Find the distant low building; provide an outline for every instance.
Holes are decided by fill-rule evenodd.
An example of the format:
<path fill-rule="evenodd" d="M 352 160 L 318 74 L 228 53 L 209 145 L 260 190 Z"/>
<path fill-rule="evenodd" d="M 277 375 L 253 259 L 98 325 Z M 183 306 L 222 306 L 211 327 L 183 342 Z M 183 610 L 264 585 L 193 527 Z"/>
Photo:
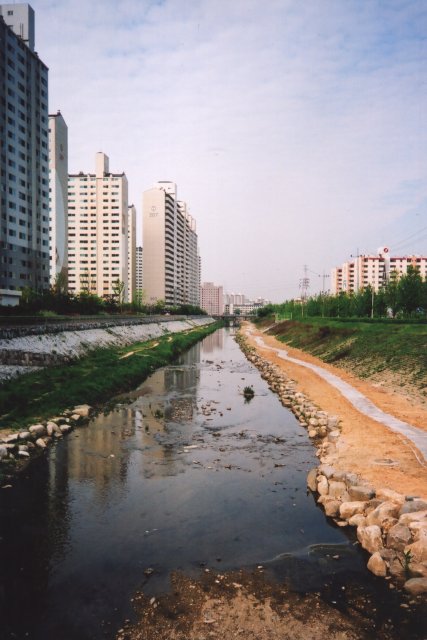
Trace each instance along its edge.
<path fill-rule="evenodd" d="M 410 264 L 418 270 L 422 278 L 426 278 L 427 274 L 427 257 L 416 255 L 391 257 L 389 247 L 380 247 L 376 256 L 368 255 L 361 255 L 356 257 L 351 261 L 344 262 L 342 266 L 331 269 L 331 294 L 336 295 L 342 292 L 353 293 L 370 285 L 376 292 L 388 282 L 391 274 L 395 272 L 400 276 L 406 274 Z"/>

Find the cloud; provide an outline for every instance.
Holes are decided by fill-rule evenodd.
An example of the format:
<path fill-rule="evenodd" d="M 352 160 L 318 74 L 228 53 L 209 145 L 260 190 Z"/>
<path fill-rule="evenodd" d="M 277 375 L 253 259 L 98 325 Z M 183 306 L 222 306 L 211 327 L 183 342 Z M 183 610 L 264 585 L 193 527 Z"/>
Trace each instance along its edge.
<path fill-rule="evenodd" d="M 426 46 L 422 30 L 427 11 L 424 1 L 334 0 L 300 2 L 281 0 L 209 0 L 121 1 L 35 0 L 37 49 L 50 68 L 50 111 L 60 108 L 69 127 L 70 170 L 93 170 L 95 151 L 102 150 L 109 155 L 112 169 L 127 172 L 131 197 L 141 214 L 142 191 L 161 178 L 178 182 L 179 196 L 187 201 L 197 221 L 202 258 L 202 278 L 225 284 L 230 289 L 281 299 L 296 294 L 304 263 L 318 274 L 345 260 L 356 249 L 371 251 L 384 242 L 394 248 L 387 231 L 392 228 L 396 240 L 407 235 L 406 225 L 410 211 L 419 211 L 427 199 Z M 414 242 L 413 251 L 427 251 Z"/>

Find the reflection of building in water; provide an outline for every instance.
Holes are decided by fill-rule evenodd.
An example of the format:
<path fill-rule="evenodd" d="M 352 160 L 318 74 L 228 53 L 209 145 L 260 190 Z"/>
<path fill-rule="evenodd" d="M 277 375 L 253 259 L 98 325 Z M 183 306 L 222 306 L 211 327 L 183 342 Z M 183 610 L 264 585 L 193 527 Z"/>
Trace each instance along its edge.
<path fill-rule="evenodd" d="M 224 346 L 224 330 L 219 330 L 209 335 L 202 341 L 202 353 L 211 353 L 217 349 L 222 349 Z"/>
<path fill-rule="evenodd" d="M 79 440 L 67 448 L 68 458 L 67 463 L 69 479 L 90 480 L 98 489 L 102 489 L 118 480 L 125 481 L 127 473 L 128 459 L 128 452 L 123 447 L 123 440 L 135 436 L 135 427 L 132 410 L 130 408 L 114 410 L 107 415 L 101 414 L 92 420 L 89 426 L 78 430 Z"/>

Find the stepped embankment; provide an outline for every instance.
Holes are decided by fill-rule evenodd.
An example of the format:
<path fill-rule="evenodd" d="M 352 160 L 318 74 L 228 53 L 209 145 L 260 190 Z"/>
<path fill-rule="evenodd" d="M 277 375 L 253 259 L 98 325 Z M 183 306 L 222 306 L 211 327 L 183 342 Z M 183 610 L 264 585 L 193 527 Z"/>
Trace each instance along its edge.
<path fill-rule="evenodd" d="M 29 328 L 25 327 L 3 328 L 0 334 L 0 381 L 31 371 L 37 368 L 61 363 L 81 357 L 94 349 L 116 346 L 123 346 L 160 337 L 166 334 L 180 332 L 214 323 L 212 318 L 205 316 L 195 317 L 166 318 L 150 321 L 145 318 L 140 320 L 128 320 L 120 319 L 108 322 L 100 321 L 82 322 L 65 327 L 55 324 L 44 327 Z"/>

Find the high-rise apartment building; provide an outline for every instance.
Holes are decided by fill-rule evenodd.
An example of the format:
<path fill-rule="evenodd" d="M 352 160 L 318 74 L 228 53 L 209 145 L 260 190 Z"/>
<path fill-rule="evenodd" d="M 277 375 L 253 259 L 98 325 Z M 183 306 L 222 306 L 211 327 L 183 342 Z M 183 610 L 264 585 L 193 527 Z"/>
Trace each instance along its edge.
<path fill-rule="evenodd" d="M 59 110 L 56 115 L 49 115 L 49 199 L 50 221 L 50 281 L 53 286 L 58 280 L 61 286 L 67 288 L 68 276 L 67 249 L 68 241 L 68 128 Z"/>
<path fill-rule="evenodd" d="M 70 174 L 68 184 L 68 271 L 69 291 L 73 293 L 88 292 L 104 297 L 114 295 L 116 282 L 125 283 L 124 299 L 127 300 L 128 284 L 128 183 L 124 173 L 109 173 L 109 158 L 101 152 L 96 154 L 96 168 L 95 173 Z"/>
<path fill-rule="evenodd" d="M 128 208 L 128 224 L 127 228 L 128 242 L 128 283 L 127 298 L 128 302 L 132 302 L 134 299 L 136 291 L 136 209 L 134 205 L 130 205 Z"/>
<path fill-rule="evenodd" d="M 189 214 L 186 202 L 178 201 L 176 184 L 168 181 L 160 181 L 151 189 L 144 192 L 143 199 L 143 236 L 144 240 L 143 263 L 143 282 L 147 302 L 151 304 L 158 300 L 164 300 L 167 305 L 188 304 L 199 305 L 200 297 L 200 279 L 198 245 L 195 219 Z"/>
<path fill-rule="evenodd" d="M 224 313 L 224 308 L 223 287 L 216 285 L 212 282 L 205 282 L 201 284 L 200 295 L 200 307 L 210 315 L 217 316 L 222 316 Z"/>
<path fill-rule="evenodd" d="M 27 4 L 2 4 L 0 8 L 0 238 L 0 304 L 18 304 L 22 288 L 29 287 L 35 290 L 42 290 L 49 287 L 49 169 L 48 146 L 48 70 L 35 51 L 35 22 L 33 9 Z"/>
<path fill-rule="evenodd" d="M 414 266 L 419 272 L 422 278 L 426 278 L 427 272 L 427 257 L 415 255 L 400 257 L 392 257 L 388 247 L 382 247 L 378 249 L 378 255 L 374 256 L 370 255 L 359 255 L 351 261 L 345 262 L 341 267 L 337 267 L 331 270 L 331 293 L 335 295 L 341 292 L 353 293 L 370 285 L 376 292 L 387 283 L 392 273 L 395 272 L 400 276 L 406 274 L 409 265 Z"/>
<path fill-rule="evenodd" d="M 136 250 L 136 291 L 141 295 L 143 288 L 143 247 L 137 245 Z"/>

